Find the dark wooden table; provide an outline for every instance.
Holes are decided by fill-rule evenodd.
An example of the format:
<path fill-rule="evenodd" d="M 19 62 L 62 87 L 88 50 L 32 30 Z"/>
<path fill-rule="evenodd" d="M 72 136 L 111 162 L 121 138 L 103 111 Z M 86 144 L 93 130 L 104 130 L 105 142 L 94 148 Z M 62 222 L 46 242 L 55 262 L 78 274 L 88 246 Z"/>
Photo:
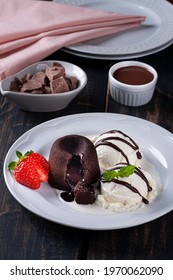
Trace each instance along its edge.
<path fill-rule="evenodd" d="M 39 217 L 27 210 L 16 201 L 7 189 L 3 176 L 2 170 L 5 157 L 7 152 L 13 143 L 24 133 L 35 126 L 46 121 L 65 115 L 92 112 L 108 112 L 125 114 L 134 116 L 148 120 L 161 126 L 173 133 L 173 45 L 166 49 L 155 54 L 140 58 L 135 60 L 142 61 L 154 66 L 158 73 L 159 78 L 153 98 L 148 104 L 140 107 L 127 107 L 119 104 L 112 100 L 109 94 L 108 81 L 108 71 L 111 65 L 118 61 L 96 60 L 79 57 L 59 51 L 51 55 L 48 59 L 65 60 L 76 64 L 80 66 L 86 71 L 88 78 L 88 82 L 86 87 L 80 95 L 64 110 L 50 113 L 33 113 L 20 110 L 15 104 L 2 96 L 0 96 L 0 127 L 1 131 L 0 144 L 0 162 L 1 166 L 0 187 L 0 259 L 45 259 L 49 260 L 60 259 L 67 259 L 71 260 L 78 259 L 88 259 L 92 260 L 103 259 L 125 259 L 129 260 L 138 259 L 173 259 L 173 211 L 151 222 L 138 226 L 125 229 L 105 231 L 97 231 L 78 229 L 72 228 L 51 222 Z"/>

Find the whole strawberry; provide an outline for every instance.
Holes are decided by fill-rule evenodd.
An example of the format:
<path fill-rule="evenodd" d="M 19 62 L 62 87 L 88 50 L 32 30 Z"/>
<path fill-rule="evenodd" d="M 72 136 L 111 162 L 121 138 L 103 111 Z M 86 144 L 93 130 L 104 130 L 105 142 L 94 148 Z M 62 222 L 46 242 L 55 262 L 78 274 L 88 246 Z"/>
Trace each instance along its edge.
<path fill-rule="evenodd" d="M 47 181 L 48 179 L 48 174 L 50 170 L 49 162 L 41 155 L 32 151 L 29 151 L 23 155 L 18 151 L 16 151 L 16 156 L 18 157 L 18 161 L 16 162 L 12 162 L 8 165 L 8 169 L 10 170 L 14 170 L 14 176 L 17 182 L 28 187 L 32 189 L 37 189 L 40 187 L 41 183 Z"/>

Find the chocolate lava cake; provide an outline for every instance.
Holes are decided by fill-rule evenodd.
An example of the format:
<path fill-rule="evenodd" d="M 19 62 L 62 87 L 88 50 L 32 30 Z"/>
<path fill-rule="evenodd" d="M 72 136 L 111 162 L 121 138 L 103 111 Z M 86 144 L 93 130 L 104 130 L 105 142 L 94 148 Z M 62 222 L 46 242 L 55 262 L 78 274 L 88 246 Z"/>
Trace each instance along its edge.
<path fill-rule="evenodd" d="M 49 157 L 50 169 L 49 182 L 52 187 L 64 191 L 68 194 L 65 200 L 70 201 L 74 198 L 77 203 L 82 204 L 92 204 L 95 200 L 95 184 L 98 183 L 100 176 L 100 172 L 98 160 L 96 151 L 94 146 L 92 142 L 87 138 L 83 136 L 77 135 L 67 135 L 56 140 L 53 144 L 51 148 Z M 64 192 L 62 197 L 65 198 Z"/>

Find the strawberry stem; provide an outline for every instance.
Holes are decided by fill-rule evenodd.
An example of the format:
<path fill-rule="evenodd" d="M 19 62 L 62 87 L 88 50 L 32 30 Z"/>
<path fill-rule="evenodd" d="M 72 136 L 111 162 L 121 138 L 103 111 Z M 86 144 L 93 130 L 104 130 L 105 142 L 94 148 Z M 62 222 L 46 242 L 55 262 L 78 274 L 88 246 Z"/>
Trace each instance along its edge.
<path fill-rule="evenodd" d="M 34 152 L 31 150 L 29 151 L 28 151 L 23 155 L 20 151 L 16 151 L 16 155 L 18 159 L 18 160 L 17 162 L 13 161 L 9 163 L 8 168 L 8 170 L 14 170 L 20 163 L 22 161 L 26 158 L 31 154 Z"/>

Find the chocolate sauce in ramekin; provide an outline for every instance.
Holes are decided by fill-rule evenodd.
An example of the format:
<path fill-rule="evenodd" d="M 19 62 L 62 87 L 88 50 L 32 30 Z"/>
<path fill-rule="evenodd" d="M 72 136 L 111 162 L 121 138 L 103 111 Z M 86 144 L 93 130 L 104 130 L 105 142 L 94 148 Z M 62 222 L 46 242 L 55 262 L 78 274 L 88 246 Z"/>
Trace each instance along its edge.
<path fill-rule="evenodd" d="M 122 83 L 132 85 L 141 85 L 149 83 L 153 80 L 154 76 L 151 72 L 144 67 L 138 66 L 127 66 L 118 69 L 114 71 L 113 76 L 115 79 Z"/>

